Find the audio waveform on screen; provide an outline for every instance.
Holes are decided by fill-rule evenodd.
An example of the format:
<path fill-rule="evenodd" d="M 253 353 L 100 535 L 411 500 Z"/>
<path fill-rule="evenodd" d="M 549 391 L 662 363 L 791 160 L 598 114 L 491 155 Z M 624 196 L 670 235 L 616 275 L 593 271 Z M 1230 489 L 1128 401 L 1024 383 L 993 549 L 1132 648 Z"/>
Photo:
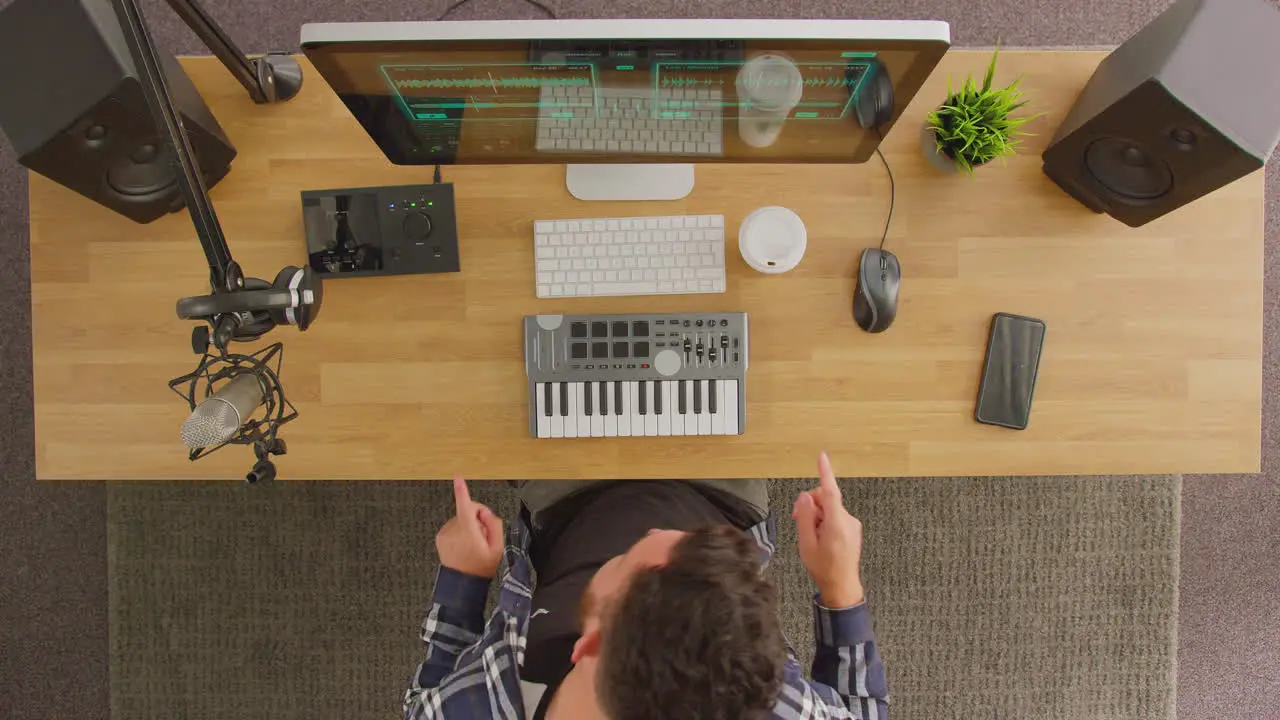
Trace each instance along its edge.
<path fill-rule="evenodd" d="M 503 89 L 520 88 L 567 87 L 583 87 L 592 85 L 590 78 L 547 78 L 529 77 L 487 78 L 453 78 L 407 79 L 393 81 L 397 89 L 422 89 L 427 88 L 438 89 L 461 88 L 499 88 Z"/>
<path fill-rule="evenodd" d="M 860 79 L 859 74 L 852 77 L 832 76 L 803 78 L 800 83 L 803 87 L 814 88 L 819 87 L 824 88 L 855 87 Z M 678 76 L 663 76 L 660 82 L 661 87 L 672 88 L 693 87 L 720 84 L 708 78 L 697 78 Z M 751 87 L 788 87 L 796 85 L 795 81 L 784 78 L 760 78 L 750 82 Z"/>
<path fill-rule="evenodd" d="M 708 86 L 713 84 L 713 80 L 709 78 L 693 78 L 677 76 L 663 76 L 661 82 L 661 87 L 685 87 Z M 724 84 L 720 80 L 717 84 Z"/>

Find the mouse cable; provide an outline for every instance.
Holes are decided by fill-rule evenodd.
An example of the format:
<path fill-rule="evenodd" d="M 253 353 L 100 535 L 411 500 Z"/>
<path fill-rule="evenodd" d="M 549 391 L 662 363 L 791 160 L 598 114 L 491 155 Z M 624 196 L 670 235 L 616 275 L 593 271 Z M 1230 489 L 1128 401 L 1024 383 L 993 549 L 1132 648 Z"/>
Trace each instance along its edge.
<path fill-rule="evenodd" d="M 443 21 L 456 10 L 470 3 L 472 0 L 454 0 L 436 19 L 436 21 Z M 522 0 L 527 4 L 532 6 L 538 9 L 542 12 L 550 19 L 558 19 L 556 13 L 547 6 L 537 0 Z"/>
<path fill-rule="evenodd" d="M 442 182 L 442 178 L 441 165 L 437 163 L 434 168 L 434 178 L 433 180 L 434 184 L 439 184 Z"/>
<path fill-rule="evenodd" d="M 880 250 L 883 251 L 892 220 L 893 216 L 896 199 L 896 187 L 894 177 L 891 169 L 884 155 L 878 145 L 875 151 L 884 166 L 890 182 L 891 194 L 888 214 L 879 247 Z M 874 130 L 881 143 L 884 138 L 878 127 Z"/>

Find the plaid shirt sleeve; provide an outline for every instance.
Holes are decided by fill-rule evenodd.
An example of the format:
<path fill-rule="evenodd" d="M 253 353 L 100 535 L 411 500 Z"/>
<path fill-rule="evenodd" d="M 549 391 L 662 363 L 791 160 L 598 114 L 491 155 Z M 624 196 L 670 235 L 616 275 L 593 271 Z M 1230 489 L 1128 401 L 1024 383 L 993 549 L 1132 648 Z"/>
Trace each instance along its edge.
<path fill-rule="evenodd" d="M 467 574 L 442 566 L 438 570 L 432 600 L 432 606 L 422 626 L 421 637 L 427 648 L 426 658 L 414 676 L 413 689 L 422 690 L 438 687 L 447 675 L 454 670 L 459 656 L 463 650 L 480 640 L 484 625 L 484 611 L 490 580 Z"/>
<path fill-rule="evenodd" d="M 506 567 L 497 606 L 486 622 L 484 612 L 490 580 L 461 573 L 442 566 L 438 570 L 429 613 L 423 623 L 421 636 L 426 646 L 426 657 L 415 673 L 404 698 L 404 717 L 409 720 L 525 720 L 518 670 L 523 657 L 531 593 L 531 570 L 527 554 L 527 533 L 514 525 L 507 530 Z"/>
<path fill-rule="evenodd" d="M 832 609 L 821 606 L 814 596 L 814 622 L 816 649 L 810 679 L 804 678 L 793 656 L 788 663 L 783 690 L 775 709 L 775 717 L 784 720 L 853 719 L 860 720 L 887 720 L 887 685 L 884 667 L 876 647 L 869 608 L 865 603 L 851 608 Z"/>

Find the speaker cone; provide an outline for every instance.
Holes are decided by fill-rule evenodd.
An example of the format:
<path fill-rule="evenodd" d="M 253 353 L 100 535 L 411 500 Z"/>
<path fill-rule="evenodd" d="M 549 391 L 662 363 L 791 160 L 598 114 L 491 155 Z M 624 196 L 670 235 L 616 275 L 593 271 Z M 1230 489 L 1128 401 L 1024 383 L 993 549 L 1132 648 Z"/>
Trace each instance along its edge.
<path fill-rule="evenodd" d="M 169 192 L 177 183 L 172 152 L 166 143 L 153 144 L 149 143 L 139 146 L 130 156 L 122 158 L 111 165 L 107 172 L 108 183 L 112 190 L 122 195 L 136 197 L 150 196 Z"/>
<path fill-rule="evenodd" d="M 1085 154 L 1085 166 L 1095 181 L 1107 191 L 1121 199 L 1137 201 L 1147 201 L 1159 199 L 1170 193 L 1173 187 L 1173 174 L 1169 164 L 1136 143 L 1125 139 L 1107 137 L 1093 141 L 1087 148 Z"/>

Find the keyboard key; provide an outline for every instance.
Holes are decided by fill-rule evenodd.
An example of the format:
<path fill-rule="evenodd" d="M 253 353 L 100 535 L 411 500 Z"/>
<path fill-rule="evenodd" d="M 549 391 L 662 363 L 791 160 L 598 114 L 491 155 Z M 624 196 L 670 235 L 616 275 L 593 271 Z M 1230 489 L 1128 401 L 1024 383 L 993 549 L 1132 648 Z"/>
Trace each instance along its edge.
<path fill-rule="evenodd" d="M 686 414 L 688 409 L 686 394 L 686 387 L 687 381 L 677 381 L 678 389 L 678 413 L 682 415 Z"/>
<path fill-rule="evenodd" d="M 712 434 L 712 418 L 709 408 L 709 393 L 710 389 L 707 381 L 701 381 L 697 397 L 701 409 L 697 415 L 697 434 L 702 435 L 708 435 Z"/>
<path fill-rule="evenodd" d="M 625 383 L 619 382 L 608 383 L 613 387 L 614 395 L 613 406 L 615 415 L 623 415 L 624 393 L 624 387 Z"/>
<path fill-rule="evenodd" d="M 648 388 L 649 382 L 641 380 L 638 384 L 638 411 L 641 416 L 648 415 Z"/>
<path fill-rule="evenodd" d="M 582 410 L 585 403 L 585 383 L 579 382 L 572 384 L 571 401 L 574 407 L 577 420 L 577 437 L 591 437 L 591 422 L 590 417 Z"/>
<path fill-rule="evenodd" d="M 702 381 L 695 379 L 692 383 L 692 405 L 694 414 L 701 414 L 703 405 L 703 394 Z"/>
<path fill-rule="evenodd" d="M 596 290 L 595 295 L 614 296 L 656 294 L 660 291 L 653 282 L 596 282 L 594 286 Z"/>
<path fill-rule="evenodd" d="M 551 414 L 549 384 L 542 383 L 535 390 L 536 407 L 534 411 L 535 429 L 535 437 L 542 438 L 551 437 Z"/>
<path fill-rule="evenodd" d="M 742 432 L 739 421 L 738 384 L 737 380 L 726 380 L 721 383 L 724 387 L 724 404 L 725 408 L 723 413 L 725 434 L 730 435 L 736 435 Z"/>
<path fill-rule="evenodd" d="M 636 421 L 639 416 L 635 409 L 636 382 L 617 383 L 621 387 L 622 397 L 622 412 L 618 419 L 618 436 L 623 437 L 631 437 L 637 435 L 634 431 Z"/>
<path fill-rule="evenodd" d="M 673 433 L 674 423 L 674 418 L 680 417 L 670 411 L 674 381 L 662 381 L 661 386 L 661 401 L 664 409 L 663 413 L 649 416 L 646 420 L 652 422 L 653 432 L 648 434 L 663 436 L 667 436 L 680 433 Z"/>
<path fill-rule="evenodd" d="M 589 417 L 593 415 L 594 395 L 595 395 L 594 390 L 593 383 L 586 383 L 586 390 L 583 397 L 583 413 Z"/>
<path fill-rule="evenodd" d="M 557 438 L 564 437 L 564 418 L 562 414 L 563 400 L 556 383 L 547 383 L 548 387 L 552 387 L 552 402 L 549 432 L 549 437 Z"/>
<path fill-rule="evenodd" d="M 665 397 L 667 396 L 667 386 L 671 383 L 668 381 L 656 381 L 656 388 L 654 396 L 655 412 L 660 415 L 664 414 L 666 411 Z"/>
<path fill-rule="evenodd" d="M 666 383 L 668 388 L 667 398 L 669 411 L 665 416 L 669 419 L 670 427 L 670 434 L 678 436 L 685 435 L 685 415 L 679 412 L 680 381 L 671 381 Z"/>
<path fill-rule="evenodd" d="M 618 397 L 618 390 L 622 384 L 618 382 L 600 382 L 602 395 L 601 406 L 604 422 L 604 437 L 614 437 L 619 436 L 621 409 L 621 404 Z"/>
<path fill-rule="evenodd" d="M 592 398 L 591 405 L 593 412 L 589 415 L 590 421 L 590 437 L 605 437 L 605 424 L 606 412 L 599 402 L 599 393 L 603 393 L 603 382 L 589 383 L 585 384 L 585 393 L 586 397 Z"/>

